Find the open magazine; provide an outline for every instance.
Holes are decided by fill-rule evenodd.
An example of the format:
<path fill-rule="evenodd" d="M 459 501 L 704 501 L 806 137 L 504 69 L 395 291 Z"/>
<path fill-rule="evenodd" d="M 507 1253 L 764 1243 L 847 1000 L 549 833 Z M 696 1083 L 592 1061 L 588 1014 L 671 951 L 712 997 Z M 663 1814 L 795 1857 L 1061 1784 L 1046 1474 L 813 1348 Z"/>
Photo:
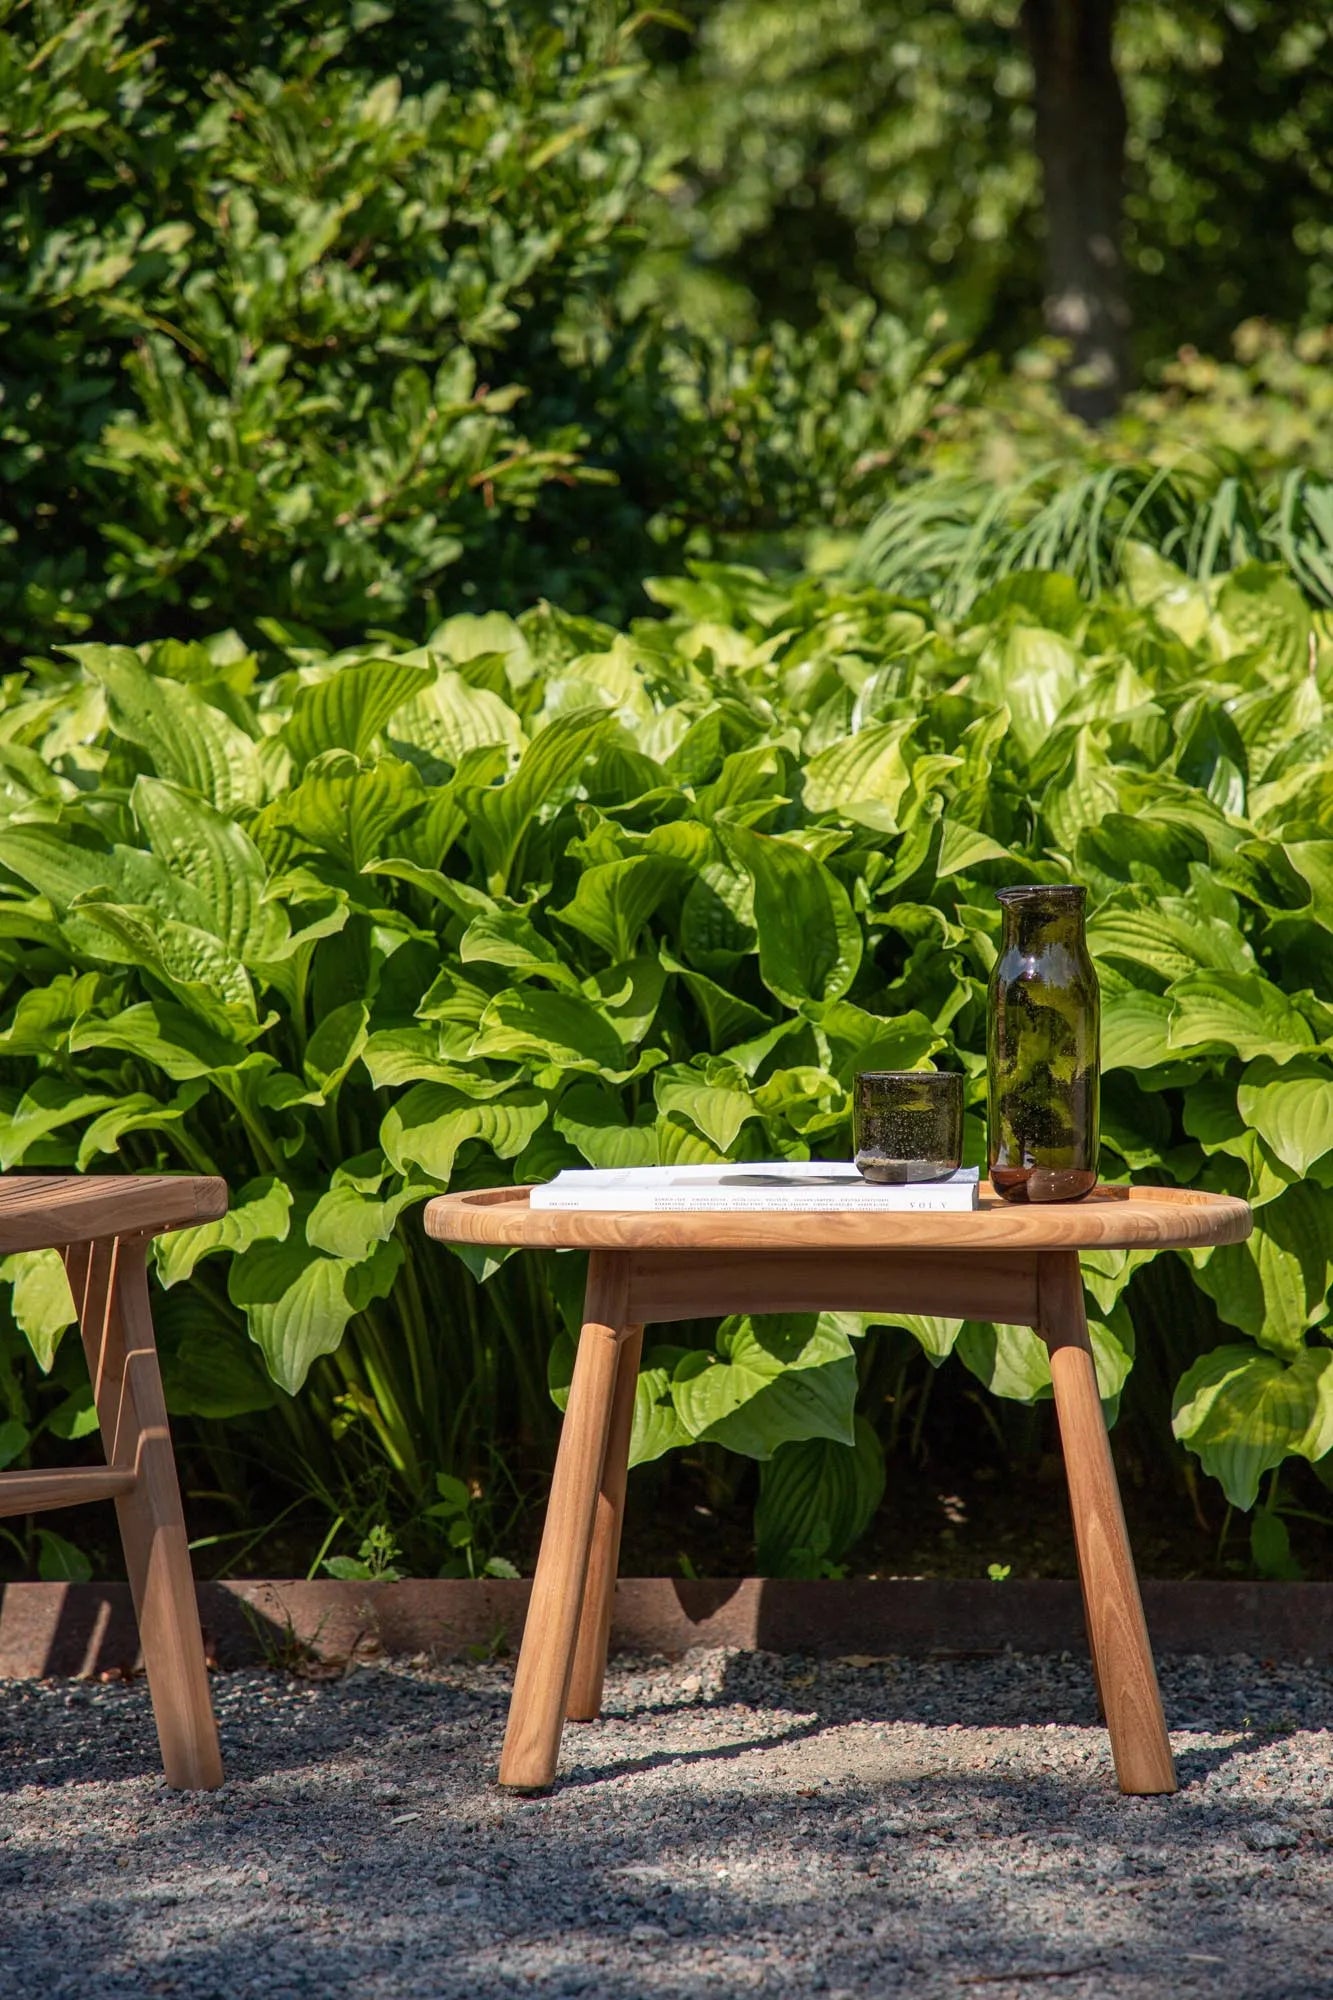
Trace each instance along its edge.
<path fill-rule="evenodd" d="M 851 1162 L 784 1162 L 614 1169 L 563 1170 L 550 1182 L 533 1188 L 530 1200 L 533 1209 L 672 1212 L 755 1212 L 976 1210 L 978 1203 L 978 1168 L 962 1168 L 945 1180 L 891 1186 L 867 1182 Z"/>

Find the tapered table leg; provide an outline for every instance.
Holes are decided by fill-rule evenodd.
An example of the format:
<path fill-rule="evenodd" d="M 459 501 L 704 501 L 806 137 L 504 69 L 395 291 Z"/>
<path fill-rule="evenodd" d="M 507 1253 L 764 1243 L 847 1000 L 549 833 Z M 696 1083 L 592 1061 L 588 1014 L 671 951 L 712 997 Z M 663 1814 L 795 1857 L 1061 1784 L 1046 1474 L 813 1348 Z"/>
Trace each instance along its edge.
<path fill-rule="evenodd" d="M 635 1398 L 643 1343 L 643 1327 L 631 1327 L 620 1345 L 614 1397 L 595 1518 L 567 1708 L 569 1720 L 594 1720 L 600 1713 L 618 1565 Z"/>
<path fill-rule="evenodd" d="M 209 1687 L 192 1570 L 154 1338 L 145 1266 L 146 1240 L 132 1236 L 73 1246 L 66 1252 L 66 1266 L 81 1327 L 105 1452 L 109 1465 L 134 1471 L 134 1485 L 115 1501 L 167 1783 L 181 1789 L 213 1789 L 224 1778 Z"/>
<path fill-rule="evenodd" d="M 1070 1251 L 1043 1254 L 1039 1267 L 1039 1329 L 1050 1351 L 1052 1379 L 1070 1495 L 1077 1553 L 1095 1674 L 1108 1729 L 1120 1791 L 1133 1794 L 1173 1793 L 1177 1784 L 1158 1685 L 1101 1404 L 1086 1321 L 1078 1256 Z"/>
<path fill-rule="evenodd" d="M 625 1260 L 610 1252 L 594 1252 L 591 1258 L 585 1312 L 519 1658 L 499 1774 L 500 1784 L 523 1790 L 546 1790 L 554 1779 L 567 1704 L 591 1546 L 626 1324 L 627 1271 Z"/>

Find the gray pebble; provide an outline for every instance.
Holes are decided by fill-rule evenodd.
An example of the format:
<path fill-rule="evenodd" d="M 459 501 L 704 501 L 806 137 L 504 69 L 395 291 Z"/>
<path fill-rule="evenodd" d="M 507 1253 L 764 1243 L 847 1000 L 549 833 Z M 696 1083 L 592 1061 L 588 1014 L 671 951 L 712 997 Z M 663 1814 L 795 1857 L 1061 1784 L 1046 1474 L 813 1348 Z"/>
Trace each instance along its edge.
<path fill-rule="evenodd" d="M 161 1783 L 144 1685 L 0 1684 L 0 1990 L 7 2000 L 145 2000 L 490 2000 L 583 1993 L 598 2000 L 737 2000 L 768 1996 L 939 2000 L 1058 1991 L 1063 2000 L 1158 2000 L 1165 1988 L 1214 2000 L 1314 2000 L 1333 1991 L 1333 1675 L 1318 1667 L 1266 1669 L 1251 1659 L 1165 1661 L 1162 1680 L 1183 1786 L 1175 1799 L 1121 1799 L 1084 1660 L 1051 1657 L 815 1663 L 767 1655 L 700 1652 L 681 1662 L 614 1662 L 602 1722 L 568 1728 L 559 1792 L 533 1801 L 498 1793 L 493 1782 L 511 1669 L 497 1664 L 378 1666 L 317 1686 L 256 1672 L 214 1678 L 229 1781 L 217 1795 L 170 1794 Z"/>

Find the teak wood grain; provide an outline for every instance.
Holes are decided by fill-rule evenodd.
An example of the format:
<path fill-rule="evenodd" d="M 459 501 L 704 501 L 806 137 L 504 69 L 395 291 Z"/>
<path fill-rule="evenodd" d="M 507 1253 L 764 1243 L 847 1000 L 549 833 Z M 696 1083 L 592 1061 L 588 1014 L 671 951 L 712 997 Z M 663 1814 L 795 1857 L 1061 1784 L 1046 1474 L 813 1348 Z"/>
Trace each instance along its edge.
<path fill-rule="evenodd" d="M 1031 1325 L 1037 1308 L 1037 1257 L 1030 1252 L 975 1251 L 962 1258 L 926 1251 L 848 1251 L 831 1258 L 827 1253 L 787 1249 L 776 1251 L 733 1251 L 724 1258 L 698 1250 L 633 1252 L 629 1258 L 630 1313 L 641 1324 L 732 1314 L 838 1311 L 872 1312 L 919 1311 L 922 1296 L 933 1298 L 932 1312 L 947 1316 Z"/>
<path fill-rule="evenodd" d="M 1236 1198 L 1198 1190 L 1104 1187 L 1075 1203 L 1028 1206 L 1003 1201 L 983 1182 L 977 1211 L 708 1212 L 568 1211 L 530 1208 L 528 1187 L 479 1190 L 436 1197 L 425 1206 L 426 1232 L 444 1241 L 525 1247 L 625 1250 L 783 1251 L 1002 1250 L 1186 1247 L 1241 1241 L 1251 1233 L 1249 1206 Z"/>
<path fill-rule="evenodd" d="M 522 1790 L 546 1790 L 554 1778 L 571 1684 L 575 1649 L 587 1582 L 590 1551 L 618 1377 L 621 1342 L 632 1334 L 627 1312 L 627 1270 L 624 1258 L 595 1253 L 590 1260 L 585 1310 L 516 1675 L 500 1766 L 500 1783 Z"/>
<path fill-rule="evenodd" d="M 89 1370 L 106 1462 L 105 1466 L 0 1473 L 0 1517 L 107 1499 L 115 1501 L 167 1782 L 174 1787 L 211 1788 L 221 1783 L 222 1771 L 186 1536 L 153 1332 L 145 1263 L 147 1244 L 155 1234 L 219 1218 L 227 1211 L 227 1189 L 220 1179 L 192 1176 L 0 1176 L 0 1253 L 49 1248 L 62 1251 Z"/>
<path fill-rule="evenodd" d="M 1107 1189 L 1075 1205 L 1035 1208 L 1009 1207 L 985 1188 L 978 1212 L 745 1214 L 532 1211 L 522 1187 L 439 1197 L 426 1206 L 427 1231 L 443 1241 L 592 1249 L 585 1313 L 516 1676 L 499 1782 L 518 1790 L 545 1791 L 555 1779 L 563 1719 L 591 1720 L 599 1712 L 625 1493 L 626 1465 L 644 1324 L 738 1312 L 845 1310 L 932 1313 L 1033 1325 L 1048 1346 L 1093 1662 L 1120 1786 L 1127 1793 L 1165 1793 L 1177 1785 L 1099 1394 L 1083 1304 L 1078 1249 L 1114 1246 L 1177 1247 L 1244 1240 L 1252 1228 L 1248 1205 L 1228 1197 L 1175 1189 Z"/>
<path fill-rule="evenodd" d="M 1133 1794 L 1172 1793 L 1177 1787 L 1158 1684 L 1101 1404 L 1085 1313 L 1082 1282 L 1076 1254 L 1051 1255 L 1041 1260 L 1038 1329 L 1048 1348 L 1094 1670 L 1121 1790 Z"/>

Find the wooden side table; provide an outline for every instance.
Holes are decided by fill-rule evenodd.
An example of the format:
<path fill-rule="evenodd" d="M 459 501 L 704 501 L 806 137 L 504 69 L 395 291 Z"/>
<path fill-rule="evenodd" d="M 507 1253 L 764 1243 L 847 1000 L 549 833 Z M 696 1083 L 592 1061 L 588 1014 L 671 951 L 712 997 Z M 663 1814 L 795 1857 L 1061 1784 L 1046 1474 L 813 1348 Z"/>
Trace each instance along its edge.
<path fill-rule="evenodd" d="M 220 1752 L 208 1681 L 191 1564 L 156 1350 L 146 1275 L 146 1246 L 156 1234 L 221 1218 L 228 1208 L 227 1187 L 220 1179 L 183 1176 L 0 1176 L 0 1254 L 54 1247 L 62 1252 L 81 1331 L 106 1462 L 104 1466 L 0 1472 L 0 1518 L 108 1499 L 115 1501 L 166 1779 L 173 1788 L 212 1789 L 223 1782 Z"/>
<path fill-rule="evenodd" d="M 1093 1662 L 1121 1791 L 1140 1794 L 1172 1793 L 1177 1781 L 1100 1401 L 1085 1315 L 1078 1254 L 1083 1249 L 1195 1247 L 1244 1240 L 1252 1226 L 1248 1205 L 1227 1196 L 1162 1188 L 1102 1188 L 1078 1204 L 1026 1207 L 1004 1203 L 984 1184 L 976 1213 L 663 1214 L 532 1211 L 525 1187 L 438 1196 L 426 1206 L 426 1230 L 441 1241 L 497 1246 L 587 1249 L 591 1254 L 583 1324 L 516 1675 L 500 1769 L 501 1785 L 543 1791 L 554 1781 L 564 1719 L 593 1720 L 600 1709 L 626 1485 L 628 1448 L 644 1324 L 735 1313 L 846 1311 L 923 1313 L 1032 1325 L 1048 1345 Z"/>

